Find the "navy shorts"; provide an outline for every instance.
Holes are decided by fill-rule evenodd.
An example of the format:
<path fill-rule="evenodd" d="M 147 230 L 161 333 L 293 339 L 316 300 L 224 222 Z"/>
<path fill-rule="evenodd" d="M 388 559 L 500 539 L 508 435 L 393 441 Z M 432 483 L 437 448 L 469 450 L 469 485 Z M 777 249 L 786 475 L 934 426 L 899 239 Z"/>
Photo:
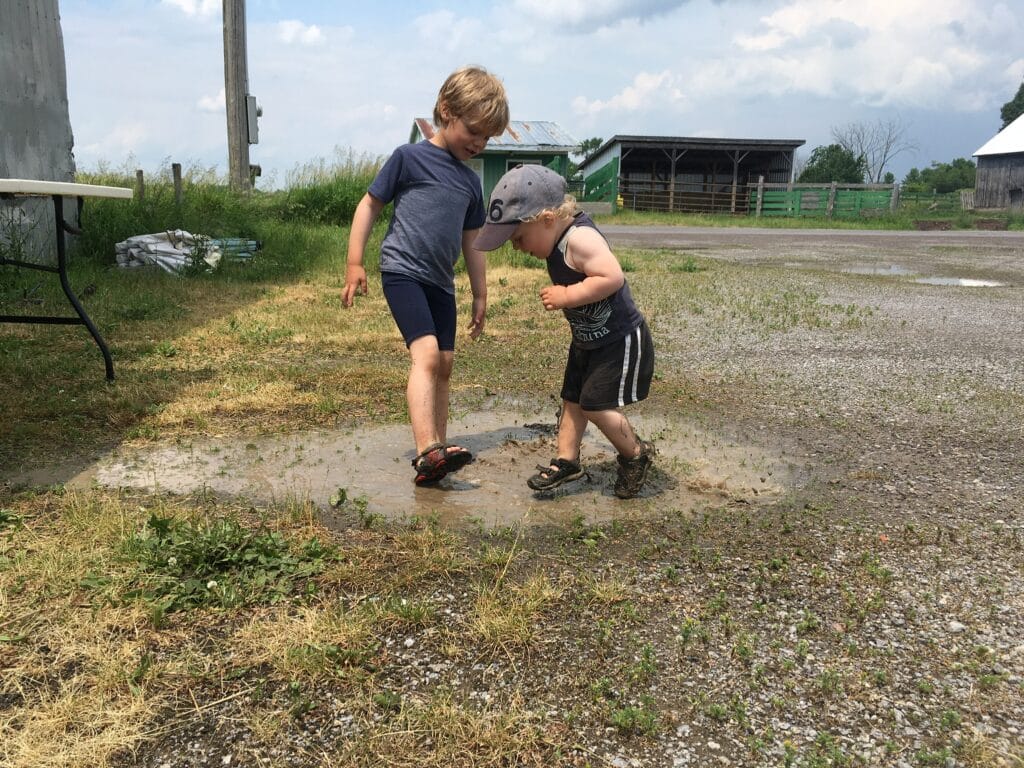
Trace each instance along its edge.
<path fill-rule="evenodd" d="M 438 287 L 420 282 L 413 278 L 399 273 L 381 272 L 382 289 L 392 314 L 407 346 L 422 336 L 435 335 L 440 351 L 454 351 L 456 330 L 456 305 L 455 296 Z"/>
<path fill-rule="evenodd" d="M 610 410 L 643 400 L 648 396 L 654 369 L 654 352 L 652 338 L 645 321 L 628 336 L 599 348 L 590 350 L 578 348 L 574 343 L 570 345 L 561 394 L 563 400 L 579 404 L 583 410 Z"/>

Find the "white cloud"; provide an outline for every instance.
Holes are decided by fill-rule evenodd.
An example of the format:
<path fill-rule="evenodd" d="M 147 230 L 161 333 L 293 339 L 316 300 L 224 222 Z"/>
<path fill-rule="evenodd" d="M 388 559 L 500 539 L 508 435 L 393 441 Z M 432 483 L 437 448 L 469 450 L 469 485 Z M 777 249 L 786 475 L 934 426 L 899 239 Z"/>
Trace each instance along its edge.
<path fill-rule="evenodd" d="M 429 44 L 445 51 L 452 52 L 464 49 L 482 35 L 482 26 L 478 20 L 471 18 L 459 18 L 452 11 L 442 10 L 433 13 L 421 15 L 414 20 L 413 24 L 420 38 Z"/>
<path fill-rule="evenodd" d="M 225 89 L 221 88 L 219 92 L 216 96 L 204 96 L 200 98 L 197 104 L 198 108 L 204 112 L 224 112 L 226 108 L 226 98 Z"/>
<path fill-rule="evenodd" d="M 189 16 L 210 17 L 221 13 L 222 6 L 222 0 L 160 0 L 165 4 L 176 8 Z"/>
<path fill-rule="evenodd" d="M 285 20 L 277 23 L 278 36 L 281 41 L 287 44 L 297 43 L 301 45 L 318 45 L 323 43 L 325 39 L 320 27 L 316 25 L 306 25 L 297 20 Z"/>
<path fill-rule="evenodd" d="M 642 21 L 670 12 L 687 3 L 687 0 L 562 0 L 558 3 L 547 0 L 514 0 L 513 6 L 514 12 L 544 24 L 583 29 L 591 29 L 606 26 L 613 26 L 623 21 L 636 20 Z"/>
<path fill-rule="evenodd" d="M 1006 67 L 1003 73 L 1007 82 L 1015 86 L 1019 86 L 1024 79 L 1024 57 L 1014 61 Z"/>
<path fill-rule="evenodd" d="M 677 85 L 677 78 L 667 70 L 659 73 L 642 72 L 636 75 L 632 84 L 606 100 L 589 100 L 578 96 L 573 102 L 573 107 L 576 112 L 594 114 L 605 112 L 631 112 L 651 108 L 652 104 L 679 103 L 684 99 L 684 95 Z"/>
<path fill-rule="evenodd" d="M 984 10 L 956 0 L 793 0 L 758 20 L 758 32 L 740 32 L 734 37 L 741 54 L 723 67 L 716 62 L 700 64 L 696 79 L 741 94 L 763 88 L 774 94 L 797 93 L 851 99 L 866 105 L 975 110 L 991 99 L 991 83 L 984 83 L 984 75 L 1007 32 L 991 20 L 1005 16 L 1005 8 L 996 5 L 989 16 Z"/>

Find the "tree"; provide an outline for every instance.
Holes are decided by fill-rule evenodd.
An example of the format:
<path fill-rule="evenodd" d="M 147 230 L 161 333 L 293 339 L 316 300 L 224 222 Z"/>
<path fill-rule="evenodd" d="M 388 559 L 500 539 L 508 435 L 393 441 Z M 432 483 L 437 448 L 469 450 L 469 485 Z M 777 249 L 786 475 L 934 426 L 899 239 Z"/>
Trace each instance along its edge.
<path fill-rule="evenodd" d="M 1002 106 L 1000 113 L 1003 122 L 1001 129 L 1006 127 L 1024 112 L 1024 82 L 1023 80 L 1014 98 L 1009 101 Z"/>
<path fill-rule="evenodd" d="M 879 120 L 874 123 L 853 122 L 844 126 L 832 128 L 832 138 L 855 157 L 863 157 L 865 162 L 865 175 L 869 183 L 880 183 L 884 176 L 886 167 L 899 153 L 916 148 L 916 144 L 907 138 L 907 129 L 900 120 Z"/>
<path fill-rule="evenodd" d="M 833 181 L 843 183 L 863 183 L 865 170 L 864 158 L 856 156 L 848 150 L 838 144 L 815 147 L 797 180 L 801 183 L 829 183 Z"/>
<path fill-rule="evenodd" d="M 603 139 L 598 137 L 592 137 L 581 142 L 579 146 L 575 151 L 571 152 L 572 155 L 580 158 L 579 162 L 571 161 L 570 160 L 568 178 L 573 178 L 578 172 L 579 168 L 603 143 Z"/>
<path fill-rule="evenodd" d="M 927 192 L 932 191 L 941 193 L 974 188 L 976 175 L 976 166 L 971 160 L 964 158 L 958 158 L 949 163 L 932 162 L 931 167 L 920 170 L 913 168 L 907 173 L 902 185 L 905 191 Z"/>

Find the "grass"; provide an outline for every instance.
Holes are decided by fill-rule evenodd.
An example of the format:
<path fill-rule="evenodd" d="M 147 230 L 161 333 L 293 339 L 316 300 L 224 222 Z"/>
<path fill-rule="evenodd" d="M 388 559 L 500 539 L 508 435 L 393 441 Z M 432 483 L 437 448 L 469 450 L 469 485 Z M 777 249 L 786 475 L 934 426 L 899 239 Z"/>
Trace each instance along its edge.
<path fill-rule="evenodd" d="M 927 205 L 906 204 L 895 212 L 887 212 L 881 215 L 856 219 L 846 218 L 762 216 L 747 215 L 671 213 L 636 211 L 623 209 L 612 215 L 597 216 L 596 221 L 628 225 L 684 226 L 703 227 L 742 227 L 804 229 L 844 229 L 851 230 L 864 229 L 907 230 L 916 229 L 916 221 L 949 221 L 954 229 L 973 229 L 979 220 L 989 221 L 994 219 L 1005 221 L 1009 230 L 1024 230 L 1024 215 L 1001 212 L 996 214 L 958 211 L 952 213 L 929 210 Z"/>
<path fill-rule="evenodd" d="M 826 488 L 764 508 L 663 509 L 649 519 L 589 525 L 581 514 L 570 526 L 540 531 L 442 528 L 428 517 L 395 524 L 366 513 L 366 502 L 338 489 L 332 504 L 358 513 L 359 525 L 328 529 L 308 499 L 253 506 L 243 499 L 25 485 L 0 487 L 0 764 L 15 766 L 113 766 L 176 759 L 184 744 L 208 734 L 232 754 L 232 764 L 354 766 L 608 765 L 621 754 L 654 753 L 667 738 L 692 744 L 749 745 L 729 754 L 737 765 L 862 765 L 843 702 L 901 700 L 922 735 L 912 746 L 890 708 L 874 708 L 872 724 L 910 764 L 1021 765 L 1022 758 L 982 726 L 994 714 L 1018 711 L 1020 687 L 1000 672 L 1011 662 L 966 635 L 944 647 L 918 648 L 915 665 L 894 664 L 873 623 L 881 614 L 905 615 L 907 640 L 930 607 L 903 562 L 924 552 L 941 575 L 966 551 L 991 566 L 997 551 L 1019 565 L 1017 534 L 967 518 L 956 531 L 898 521 L 881 531 L 857 517 L 859 499 L 842 508 L 858 522 L 846 526 Z M 405 354 L 378 288 L 349 311 L 341 308 L 339 262 L 346 234 L 334 221 L 352 201 L 353 183 L 281 200 L 236 200 L 222 190 L 205 190 L 178 215 L 166 191 L 153 181 L 145 205 L 87 209 L 92 234 L 73 263 L 72 283 L 90 287 L 89 310 L 114 350 L 118 381 L 107 386 L 95 346 L 77 330 L 9 325 L 0 338 L 0 465 L 11 471 L 56 460 L 77 466 L 108 446 L 191 440 L 204 433 L 253 434 L 405 421 Z M 871 307 L 834 305 L 808 286 L 751 280 L 750 269 L 667 250 L 629 250 L 630 282 L 656 330 L 691 321 L 707 336 L 745 334 L 765 340 L 795 332 L 829 334 L 859 331 L 877 321 Z M 542 268 L 505 248 L 489 261 L 489 328 L 477 344 L 460 337 L 454 395 L 468 409 L 497 393 L 526 398 L 557 389 L 566 341 L 562 317 L 542 312 L 535 297 L 546 278 Z M 255 261 L 187 278 L 111 268 L 110 245 L 125 232 L 157 230 L 174 222 L 213 234 L 244 234 L 264 241 Z M 723 412 L 744 396 L 743 384 L 717 375 L 702 381 L 665 364 L 650 407 L 664 411 Z M 59 300 L 53 287 L 3 270 L 5 303 L 44 309 Z M 995 613 L 1010 599 L 993 586 L 974 597 Z M 463 317 L 470 301 L 464 274 L 457 295 Z M 770 702 L 771 717 L 759 715 L 753 702 Z M 320 167 L 306 169 L 315 188 Z M 698 683 L 712 669 L 714 686 Z"/>

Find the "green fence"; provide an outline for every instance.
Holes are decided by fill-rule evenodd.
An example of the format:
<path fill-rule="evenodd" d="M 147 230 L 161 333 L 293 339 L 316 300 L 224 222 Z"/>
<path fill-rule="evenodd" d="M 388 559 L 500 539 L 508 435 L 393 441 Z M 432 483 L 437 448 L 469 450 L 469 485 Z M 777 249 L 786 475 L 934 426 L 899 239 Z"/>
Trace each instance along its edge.
<path fill-rule="evenodd" d="M 899 207 L 901 211 L 923 214 L 949 214 L 958 213 L 965 209 L 973 208 L 973 193 L 970 197 L 970 204 L 965 203 L 962 192 L 957 191 L 945 193 L 927 192 L 910 192 L 901 190 L 900 194 Z"/>
<path fill-rule="evenodd" d="M 756 216 L 818 217 L 835 218 L 857 218 L 883 215 L 893 209 L 894 185 L 820 185 L 798 184 L 791 185 L 763 184 L 750 188 L 750 213 Z"/>
<path fill-rule="evenodd" d="M 608 202 L 615 206 L 618 186 L 619 159 L 614 157 L 611 161 L 586 178 L 585 183 L 585 190 L 582 200 L 587 201 L 593 201 Z"/>

